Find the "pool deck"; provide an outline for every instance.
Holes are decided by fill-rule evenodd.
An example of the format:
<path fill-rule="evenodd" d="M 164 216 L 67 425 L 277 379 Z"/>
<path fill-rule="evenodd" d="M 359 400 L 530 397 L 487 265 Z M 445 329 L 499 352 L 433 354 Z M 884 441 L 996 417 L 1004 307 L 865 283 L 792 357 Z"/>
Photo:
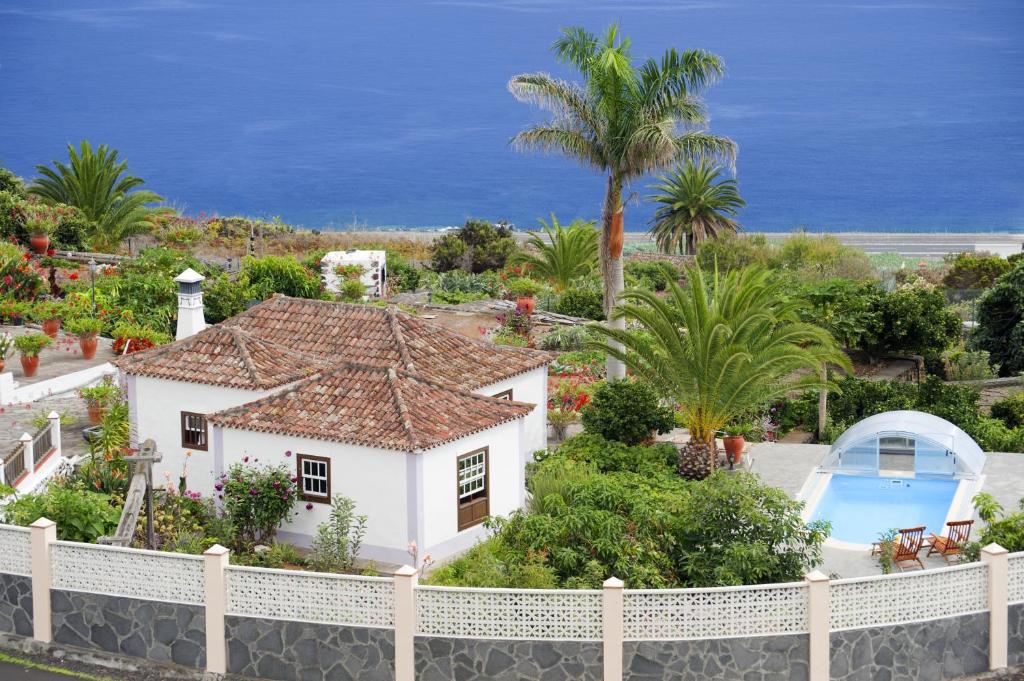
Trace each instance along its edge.
<path fill-rule="evenodd" d="M 829 450 L 829 445 L 818 445 L 779 443 L 762 443 L 751 448 L 752 469 L 765 483 L 782 489 L 795 498 L 807 479 Z M 982 491 L 990 493 L 1009 511 L 1017 508 L 1017 504 L 1024 494 L 1024 453 L 986 453 L 987 460 L 983 473 Z M 826 546 L 823 551 L 824 563 L 820 569 L 827 574 L 836 577 L 854 577 L 881 574 L 877 559 L 870 556 L 867 551 L 856 551 Z M 926 558 L 923 550 L 920 555 L 926 568 L 943 567 L 946 563 L 937 556 Z M 981 520 L 975 517 L 977 527 Z"/>

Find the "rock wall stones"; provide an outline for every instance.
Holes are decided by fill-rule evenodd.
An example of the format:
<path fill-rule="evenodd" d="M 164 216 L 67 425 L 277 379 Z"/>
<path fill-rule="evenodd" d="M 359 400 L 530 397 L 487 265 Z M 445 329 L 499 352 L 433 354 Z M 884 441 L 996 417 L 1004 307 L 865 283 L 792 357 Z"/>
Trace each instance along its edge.
<path fill-rule="evenodd" d="M 54 641 L 64 644 L 122 654 L 158 662 L 171 662 L 188 667 L 205 668 L 205 609 L 201 606 L 168 603 L 121 597 L 65 591 L 53 589 L 51 593 L 53 617 L 52 622 Z"/>
<path fill-rule="evenodd" d="M 285 681 L 392 681 L 394 677 L 394 634 L 392 630 L 307 623 L 229 616 L 225 618 L 228 653 L 227 668 L 229 672 L 248 676 Z"/>
<path fill-rule="evenodd" d="M 772 636 L 683 641 L 624 642 L 624 681 L 660 681 L 665 678 L 679 681 L 807 681 L 809 672 L 809 639 L 807 635 L 781 635 Z"/>
<path fill-rule="evenodd" d="M 983 672 L 988 669 L 989 618 L 987 612 L 918 623 L 832 632 L 831 637 L 831 678 L 835 681 L 940 681 Z"/>
<path fill-rule="evenodd" d="M 1012 667 L 1016 665 L 1024 665 L 1024 602 L 1009 606 L 1009 620 L 1008 665 Z"/>
<path fill-rule="evenodd" d="M 0 573 L 0 632 L 17 634 L 23 636 L 33 636 L 33 613 L 32 606 L 31 577 Z"/>
<path fill-rule="evenodd" d="M 601 681 L 603 662 L 602 643 L 577 641 L 518 641 L 484 640 L 431 637 L 417 637 L 415 643 L 416 681 Z"/>

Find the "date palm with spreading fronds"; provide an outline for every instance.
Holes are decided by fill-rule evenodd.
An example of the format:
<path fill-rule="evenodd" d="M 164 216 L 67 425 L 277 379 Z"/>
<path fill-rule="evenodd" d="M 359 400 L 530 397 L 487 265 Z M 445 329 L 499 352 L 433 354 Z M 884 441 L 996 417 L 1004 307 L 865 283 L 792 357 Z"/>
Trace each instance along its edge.
<path fill-rule="evenodd" d="M 671 281 L 665 298 L 645 290 L 627 290 L 614 314 L 634 322 L 644 333 L 596 326 L 607 339 L 601 349 L 618 357 L 637 375 L 651 382 L 667 397 L 678 403 L 691 440 L 679 449 L 678 470 L 686 478 L 701 479 L 713 472 L 716 464 L 715 435 L 731 421 L 793 390 L 821 387 L 822 381 L 818 368 L 829 362 L 849 369 L 849 360 L 826 330 L 798 319 L 799 302 L 786 295 L 779 280 L 762 268 L 737 269 L 725 275 L 706 274 L 695 266 L 686 271 L 686 289 Z"/>
<path fill-rule="evenodd" d="M 84 139 L 77 150 L 72 144 L 68 144 L 69 164 L 53 161 L 53 168 L 41 165 L 35 167 L 42 176 L 33 181 L 28 191 L 48 203 L 73 205 L 80 210 L 90 223 L 89 240 L 93 248 L 100 251 L 116 251 L 124 239 L 148 231 L 154 214 L 160 210 L 149 205 L 163 201 L 162 197 L 148 190 L 135 190 L 145 182 L 141 178 L 128 174 L 126 160 L 118 161 L 118 152 L 102 144 L 94 149 Z"/>
<path fill-rule="evenodd" d="M 698 95 L 721 76 L 724 68 L 718 56 L 702 50 L 666 50 L 660 60 L 651 58 L 638 65 L 634 64 L 628 38 L 620 36 L 617 25 L 611 25 L 602 37 L 578 27 L 564 29 L 552 47 L 558 60 L 575 68 L 583 78 L 583 84 L 561 80 L 544 73 L 521 74 L 511 78 L 508 88 L 521 101 L 532 102 L 551 112 L 551 120 L 518 133 L 511 141 L 515 148 L 560 153 L 606 175 L 606 188 L 601 225 L 600 264 L 604 285 L 604 304 L 611 328 L 623 328 L 621 319 L 613 320 L 611 313 L 624 286 L 622 265 L 624 188 L 630 181 L 664 168 L 681 158 L 716 157 L 734 161 L 736 145 L 727 138 L 707 134 L 703 129 L 707 121 L 706 110 Z M 613 356 L 609 356 L 607 374 L 610 379 L 623 377 L 625 367 Z"/>
<path fill-rule="evenodd" d="M 658 192 L 648 199 L 660 204 L 653 219 L 651 233 L 660 251 L 667 253 L 695 254 L 697 244 L 706 240 L 735 233 L 740 225 L 734 220 L 738 210 L 747 204 L 739 195 L 737 182 L 734 178 L 719 179 L 722 169 L 703 158 L 698 163 L 688 160 L 686 164 L 659 178 L 659 183 L 650 187 Z"/>
<path fill-rule="evenodd" d="M 541 219 L 542 230 L 546 239 L 536 232 L 531 232 L 526 244 L 533 251 L 519 251 L 511 258 L 512 264 L 528 264 L 535 274 L 548 280 L 559 290 L 565 289 L 573 279 L 590 274 L 596 266 L 598 257 L 598 235 L 592 221 L 575 220 L 566 227 L 559 224 L 556 217 L 552 213 L 550 225 Z"/>

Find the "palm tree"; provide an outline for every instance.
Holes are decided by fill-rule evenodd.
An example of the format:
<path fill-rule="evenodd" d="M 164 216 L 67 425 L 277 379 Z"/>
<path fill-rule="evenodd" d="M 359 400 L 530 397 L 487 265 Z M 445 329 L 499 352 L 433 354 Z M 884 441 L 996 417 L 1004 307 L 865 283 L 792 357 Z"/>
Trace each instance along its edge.
<path fill-rule="evenodd" d="M 551 213 L 551 225 L 540 219 L 546 241 L 536 232 L 530 232 L 530 237 L 526 242 L 535 252 L 518 251 L 510 260 L 515 264 L 529 264 L 534 272 L 552 282 L 559 291 L 565 289 L 573 279 L 589 274 L 597 264 L 598 254 L 598 236 L 592 221 L 576 220 L 567 227 L 563 227 L 559 224 L 555 215 Z"/>
<path fill-rule="evenodd" d="M 695 254 L 697 245 L 707 239 L 735 233 L 740 225 L 733 219 L 746 203 L 738 194 L 738 185 L 735 179 L 729 178 L 717 181 L 721 173 L 720 167 L 702 159 L 698 163 L 688 160 L 686 164 L 659 178 L 660 183 L 650 188 L 660 192 L 648 198 L 660 205 L 655 214 L 650 233 L 663 253 Z"/>
<path fill-rule="evenodd" d="M 88 141 L 82 140 L 77 151 L 70 143 L 68 149 L 70 164 L 53 161 L 54 169 L 39 164 L 35 169 L 43 176 L 35 179 L 28 191 L 50 204 L 61 203 L 76 206 L 92 224 L 89 238 L 93 248 L 103 251 L 115 251 L 126 238 L 147 231 L 151 225 L 150 220 L 158 210 L 148 205 L 163 201 L 162 197 L 148 190 L 132 191 L 145 183 L 142 179 L 127 173 L 127 161 L 118 161 L 118 152 L 101 144 L 94 150 Z"/>
<path fill-rule="evenodd" d="M 799 302 L 786 295 L 781 282 L 761 267 L 735 270 L 725 275 L 703 273 L 698 267 L 689 267 L 686 274 L 687 289 L 671 281 L 665 299 L 647 290 L 627 290 L 615 313 L 636 322 L 644 333 L 597 326 L 598 332 L 621 345 L 605 341 L 601 349 L 620 358 L 637 375 L 649 381 L 678 404 L 690 435 L 690 442 L 679 449 L 678 470 L 682 476 L 699 480 L 714 471 L 716 457 L 715 434 L 735 419 L 795 389 L 819 387 L 822 382 L 817 368 L 828 362 L 849 368 L 849 361 L 826 330 L 798 319 Z"/>
<path fill-rule="evenodd" d="M 624 329 L 622 318 L 614 320 L 611 313 L 624 286 L 621 256 L 624 238 L 623 189 L 632 180 L 666 167 L 681 157 L 722 157 L 732 163 L 737 149 L 731 140 L 703 132 L 707 114 L 698 94 L 722 75 L 723 65 L 717 56 L 702 50 L 666 50 L 660 61 L 652 58 L 634 66 L 628 38 L 620 37 L 617 25 L 612 24 L 601 38 L 579 27 L 565 28 L 552 47 L 559 60 L 574 67 L 583 77 L 584 84 L 559 80 L 545 73 L 519 74 L 510 80 L 508 88 L 519 100 L 537 104 L 553 113 L 550 121 L 528 128 L 511 139 L 514 148 L 561 153 L 606 175 L 606 190 L 601 221 L 600 264 L 604 285 L 604 304 L 610 327 Z M 607 376 L 612 379 L 624 376 L 624 365 L 609 355 Z"/>

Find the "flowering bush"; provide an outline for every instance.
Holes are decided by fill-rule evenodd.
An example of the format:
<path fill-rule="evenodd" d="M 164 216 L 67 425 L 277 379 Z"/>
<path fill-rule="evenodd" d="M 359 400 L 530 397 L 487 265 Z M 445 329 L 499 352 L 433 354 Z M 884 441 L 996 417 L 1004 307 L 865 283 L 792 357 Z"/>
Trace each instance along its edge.
<path fill-rule="evenodd" d="M 560 377 L 554 388 L 549 390 L 548 414 L 547 418 L 554 431 L 556 437 L 560 440 L 565 438 L 569 426 L 578 420 L 580 410 L 590 402 L 589 381 L 586 376 L 572 375 Z"/>
<path fill-rule="evenodd" d="M 233 464 L 220 478 L 215 487 L 223 501 L 223 509 L 230 525 L 234 547 L 238 550 L 248 550 L 258 542 L 268 543 L 272 542 L 280 525 L 291 515 L 294 503 L 298 498 L 297 479 L 285 466 L 257 466 L 249 464 L 249 460 L 246 456 L 242 463 Z"/>
<path fill-rule="evenodd" d="M 44 280 L 43 273 L 31 260 L 31 256 L 13 244 L 0 244 L 0 286 L 3 296 L 24 301 L 33 300 L 43 288 Z"/>
<path fill-rule="evenodd" d="M 337 275 L 343 279 L 359 279 L 365 271 L 365 269 L 362 265 L 356 264 L 340 264 L 335 267 L 334 270 Z"/>

